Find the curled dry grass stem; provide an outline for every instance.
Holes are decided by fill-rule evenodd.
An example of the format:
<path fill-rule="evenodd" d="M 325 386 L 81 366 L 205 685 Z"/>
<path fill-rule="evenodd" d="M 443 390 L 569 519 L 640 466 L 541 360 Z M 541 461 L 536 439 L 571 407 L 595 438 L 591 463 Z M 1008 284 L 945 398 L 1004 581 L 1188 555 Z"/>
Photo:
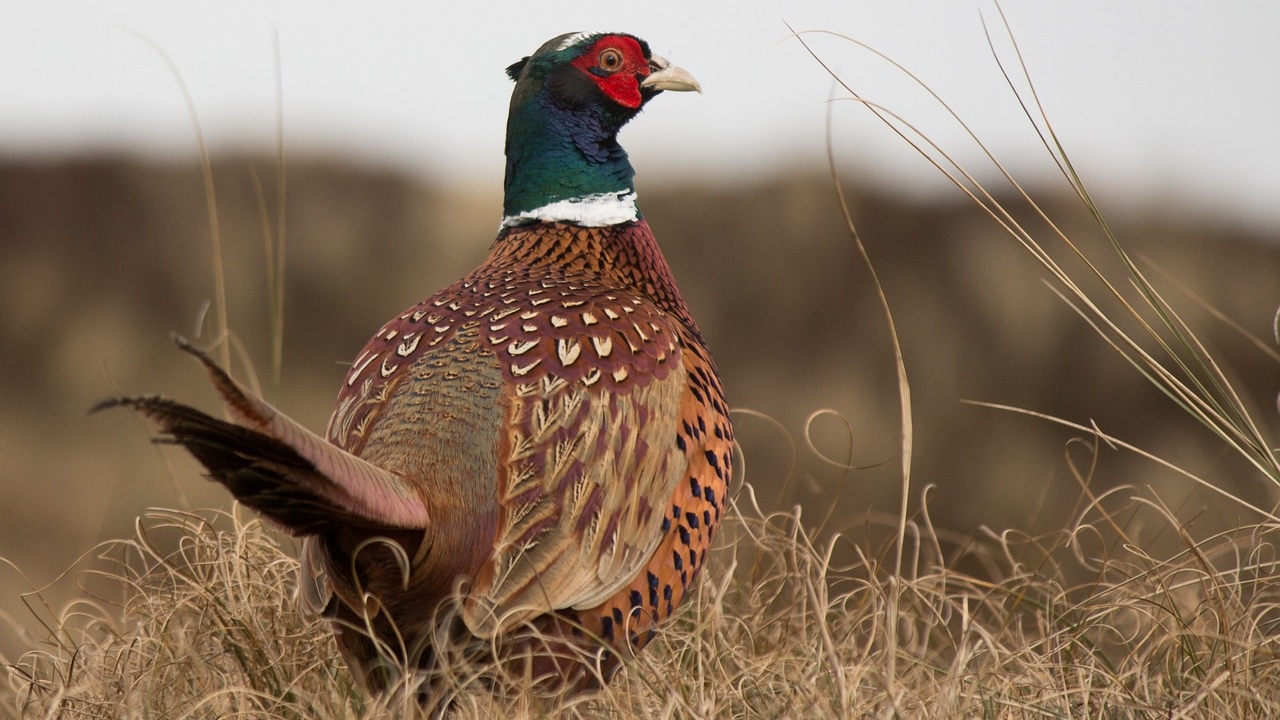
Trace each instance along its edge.
<path fill-rule="evenodd" d="M 221 227 L 219 220 L 217 198 L 213 181 L 212 163 L 194 100 L 178 66 L 166 50 L 149 36 L 131 29 L 125 31 L 147 45 L 163 62 L 177 84 L 196 140 L 205 193 L 213 266 L 216 320 L 217 324 L 218 360 L 223 367 L 230 367 L 230 350 L 222 341 L 230 336 L 223 254 Z"/>
<path fill-rule="evenodd" d="M 224 256 L 224 247 L 211 159 L 194 99 L 178 66 L 166 50 L 145 34 L 126 28 L 125 31 L 147 45 L 163 62 L 178 86 L 194 135 L 202 175 L 210 239 L 215 320 L 214 351 L 220 366 L 230 369 L 233 349 L 247 375 L 248 386 L 257 394 L 266 396 L 244 342 L 230 329 Z M 284 127 L 283 74 L 278 32 L 273 34 L 274 74 L 277 104 L 276 111 L 275 223 L 273 229 L 261 180 L 255 169 L 250 176 L 258 204 L 264 250 L 267 281 L 268 315 L 271 343 L 271 397 L 279 391 L 283 365 L 286 247 L 286 167 Z M 196 338 L 202 335 L 205 311 L 201 310 L 194 329 Z"/>
<path fill-rule="evenodd" d="M 900 64 L 857 39 L 825 31 L 797 32 L 796 37 L 829 75 L 849 94 L 849 98 L 863 105 L 980 207 L 1051 273 L 1059 295 L 1144 377 L 1188 414 L 1226 442 L 1274 485 L 1280 485 L 1280 463 L 1267 439 L 1228 379 L 1187 323 L 1139 269 L 1107 223 L 1070 160 L 1043 109 L 1015 38 L 996 4 L 1015 54 L 1025 94 L 1001 59 L 987 26 L 987 39 L 999 69 L 1059 171 L 1088 210 L 1125 270 L 1122 278 L 1113 278 L 1058 226 L 996 158 L 968 123 L 927 83 Z M 1088 277 L 1105 288 L 1101 297 L 1084 290 L 1075 273 L 1062 265 L 969 170 L 964 169 L 945 151 L 902 117 L 862 96 L 818 55 L 805 39 L 810 33 L 833 36 L 867 50 L 894 67 L 926 92 L 943 108 L 978 146 L 999 175 L 1050 230 L 1053 236 L 1081 263 Z M 1121 326 L 1133 323 L 1140 333 L 1130 334 Z M 1133 288 L 1138 298 L 1130 298 L 1121 288 Z M 1102 302 L 1115 302 L 1116 310 L 1104 309 Z"/>
<path fill-rule="evenodd" d="M 1001 9 L 996 5 L 1012 44 L 1025 93 L 1001 59 L 985 21 L 988 43 L 1005 79 L 1055 165 L 1093 217 L 1125 271 L 1114 278 L 1057 225 L 1012 176 L 953 108 L 923 81 L 899 63 L 855 39 L 829 32 L 795 33 L 802 45 L 851 98 L 865 107 L 983 209 L 1051 274 L 1053 291 L 1080 316 L 1126 361 L 1191 417 L 1197 420 L 1274 484 L 1280 483 L 1280 468 L 1270 442 L 1218 364 L 1188 324 L 1130 258 L 1094 202 L 1045 114 L 1021 53 Z M 859 94 L 824 61 L 805 39 L 808 34 L 832 35 L 873 53 L 925 90 L 978 146 L 1000 175 L 1082 266 L 1087 277 L 1081 278 L 1057 260 L 972 173 L 904 118 Z M 1070 469 L 1080 486 L 1086 509 L 1101 509 L 1104 526 L 1081 522 L 1070 532 L 1068 546 L 1083 565 L 1093 564 L 1100 574 L 1088 587 L 1087 597 L 1105 596 L 1107 560 L 1095 560 L 1082 553 L 1078 540 L 1088 534 L 1111 540 L 1097 543 L 1107 559 L 1124 552 L 1142 556 L 1142 547 L 1089 488 L 1087 480 L 1096 468 L 1099 441 L 1129 450 L 1167 466 L 1229 502 L 1245 507 L 1269 524 L 1277 521 L 1274 513 L 1238 498 L 1218 485 L 1090 427 L 1019 409 L 987 403 L 976 404 L 1025 413 L 1060 423 L 1093 436 L 1089 465 L 1083 469 L 1067 458 Z M 1159 498 L 1131 502 L 1152 504 L 1189 550 L 1179 561 L 1200 569 L 1199 590 L 1204 597 L 1220 597 L 1223 589 L 1189 530 Z M 1179 621 L 1183 616 L 1173 608 L 1175 595 L 1187 592 L 1189 583 L 1175 580 L 1189 569 L 1171 570 L 1168 562 L 1149 562 L 1147 572 L 1162 591 L 1148 597 L 1161 612 Z M 1204 639 L 1187 632 L 1193 624 L 1175 621 L 1154 631 L 1150 637 L 1171 637 L 1181 644 L 1182 658 L 1198 669 L 1201 665 L 1191 639 Z M 841 204 L 858 250 L 867 257 L 841 192 Z M 1105 291 L 1099 296 L 1083 288 L 1083 279 L 1098 283 Z M 1208 616 L 1222 617 L 1228 609 L 1211 601 Z M 1131 665 L 1107 660 L 1106 665 L 1119 674 Z M 894 333 L 897 367 L 904 367 Z M 1019 567 L 1012 556 L 1005 556 L 1011 569 Z M 1143 576 L 1136 575 L 1125 585 L 1141 583 Z M 1031 595 L 1015 591 L 1019 603 Z M 890 580 L 902 578 L 900 564 Z M 1031 575 L 1036 578 L 1046 569 L 1042 565 Z M 1170 716 L 1184 711 L 1170 705 Z M 1132 324 L 1137 334 L 1123 329 Z M 905 535 L 899 532 L 899 550 Z M 1122 288 L 1133 290 L 1133 299 Z"/>

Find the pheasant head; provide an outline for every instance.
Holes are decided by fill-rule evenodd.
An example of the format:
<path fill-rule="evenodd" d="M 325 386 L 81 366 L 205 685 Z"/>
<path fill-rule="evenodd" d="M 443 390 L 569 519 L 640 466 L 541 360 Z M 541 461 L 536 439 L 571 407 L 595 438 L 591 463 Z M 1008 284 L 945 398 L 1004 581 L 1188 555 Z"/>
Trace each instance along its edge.
<path fill-rule="evenodd" d="M 631 35 L 618 33 L 570 33 L 550 40 L 534 53 L 507 68 L 508 75 L 517 83 L 511 101 L 507 129 L 504 228 L 536 221 L 563 221 L 582 226 L 603 226 L 638 220 L 632 168 L 617 139 L 618 131 L 661 91 L 701 91 L 693 76 L 651 52 L 647 43 Z"/>

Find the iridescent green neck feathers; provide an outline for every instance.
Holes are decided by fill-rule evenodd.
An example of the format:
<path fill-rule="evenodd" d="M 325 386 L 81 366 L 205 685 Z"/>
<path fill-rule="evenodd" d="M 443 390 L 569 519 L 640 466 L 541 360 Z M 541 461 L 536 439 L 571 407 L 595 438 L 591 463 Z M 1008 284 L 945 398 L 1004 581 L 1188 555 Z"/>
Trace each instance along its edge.
<path fill-rule="evenodd" d="M 550 42 L 532 56 L 512 66 L 508 71 L 517 81 L 509 111 L 506 145 L 506 169 L 503 228 L 535 221 L 558 221 L 587 226 L 603 226 L 635 221 L 640 216 L 635 203 L 634 170 L 617 140 L 618 131 L 654 93 L 648 93 L 631 108 L 613 101 L 600 89 L 598 76 L 574 64 L 592 44 L 592 36 L 573 35 Z"/>

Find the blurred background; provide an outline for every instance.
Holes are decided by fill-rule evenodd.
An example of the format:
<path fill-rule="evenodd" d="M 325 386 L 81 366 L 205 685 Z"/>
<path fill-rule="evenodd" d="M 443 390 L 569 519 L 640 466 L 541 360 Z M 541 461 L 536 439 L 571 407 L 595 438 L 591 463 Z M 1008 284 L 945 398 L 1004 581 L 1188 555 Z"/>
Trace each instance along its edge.
<path fill-rule="evenodd" d="M 22 570 L 0 565 L 0 612 L 21 616 L 19 594 L 47 582 L 102 540 L 125 537 L 146 507 L 227 507 L 229 502 L 182 453 L 149 445 L 150 429 L 127 412 L 87 415 L 95 401 L 119 393 L 162 393 L 211 409 L 216 403 L 196 365 L 169 345 L 170 332 L 209 341 L 208 303 L 214 298 L 210 221 L 196 138 L 210 154 L 232 327 L 270 399 L 310 428 L 323 429 L 346 364 L 383 320 L 463 274 L 483 257 L 499 223 L 507 81 L 502 69 L 561 32 L 592 28 L 631 31 L 701 80 L 705 95 L 660 97 L 621 137 L 637 169 L 642 206 L 715 353 L 733 406 L 767 414 L 736 417 L 746 472 L 767 511 L 802 504 L 814 524 L 863 536 L 897 510 L 900 424 L 893 354 L 868 273 L 847 233 L 826 164 L 827 124 L 852 211 L 895 314 L 913 390 L 915 506 L 928 484 L 933 522 L 965 538 L 981 528 L 1060 529 L 1081 493 L 1063 453 L 1074 434 L 1045 422 L 962 404 L 963 398 L 1004 403 L 1098 426 L 1270 508 L 1276 494 L 1118 358 L 1045 286 L 1043 269 L 901 140 L 848 97 L 787 29 L 831 31 L 868 43 L 909 68 L 947 100 L 1066 232 L 1105 262 L 1109 252 L 1085 209 L 1071 198 L 992 58 L 983 23 L 1008 68 L 1017 61 L 995 5 L 984 2 L 648 2 L 640 8 L 497 2 L 489 4 L 238 2 L 207 6 L 131 1 L 0 3 L 0 555 Z M 1280 301 L 1280 145 L 1276 134 L 1279 6 L 1260 3 L 1054 3 L 1002 2 L 1047 114 L 1126 246 L 1274 349 L 1273 318 Z M 854 90 L 906 118 L 985 181 L 997 177 L 981 151 L 911 79 L 848 39 L 811 34 L 811 48 Z M 1276 426 L 1277 364 L 1238 331 L 1212 318 L 1172 281 L 1159 281 L 1170 299 L 1200 331 L 1270 429 Z M 1207 528 L 1242 522 L 1239 513 L 1150 462 L 1104 449 L 1093 483 L 1157 489 L 1177 513 Z M 287 251 L 283 373 L 273 384 L 264 228 L 275 235 L 282 207 Z M 841 471 L 805 445 L 806 430 L 818 451 L 859 467 Z M 0 628 L 0 655 L 14 638 Z"/>

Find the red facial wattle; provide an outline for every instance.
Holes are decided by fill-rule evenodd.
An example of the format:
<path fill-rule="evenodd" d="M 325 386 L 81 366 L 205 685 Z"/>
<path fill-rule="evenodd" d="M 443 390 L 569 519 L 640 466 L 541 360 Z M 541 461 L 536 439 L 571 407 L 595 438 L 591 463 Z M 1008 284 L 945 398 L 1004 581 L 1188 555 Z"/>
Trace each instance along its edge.
<path fill-rule="evenodd" d="M 638 109 L 643 102 L 640 90 L 640 82 L 650 74 L 649 61 L 644 55 L 640 45 L 633 37 L 610 35 L 602 38 L 571 64 L 590 75 L 607 97 L 619 105 L 632 109 Z M 607 67 L 609 50 L 618 53 L 619 64 L 615 67 Z"/>

